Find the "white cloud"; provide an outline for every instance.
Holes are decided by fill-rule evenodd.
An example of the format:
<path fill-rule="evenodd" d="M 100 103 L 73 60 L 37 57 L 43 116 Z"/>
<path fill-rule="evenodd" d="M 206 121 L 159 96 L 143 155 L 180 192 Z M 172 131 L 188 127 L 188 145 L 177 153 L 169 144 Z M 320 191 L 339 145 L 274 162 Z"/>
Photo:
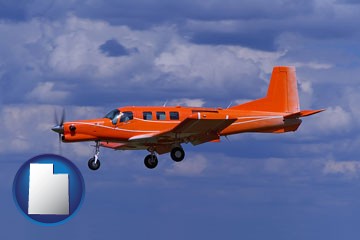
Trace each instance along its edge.
<path fill-rule="evenodd" d="M 206 102 L 202 99 L 195 98 L 195 99 L 186 98 L 182 98 L 180 99 L 174 99 L 170 101 L 169 101 L 167 105 L 172 106 L 187 106 L 198 107 L 202 107 L 205 103 Z"/>
<path fill-rule="evenodd" d="M 231 106 L 238 105 L 251 101 L 256 99 L 238 99 L 236 100 L 235 100 Z"/>
<path fill-rule="evenodd" d="M 309 122 L 309 124 L 306 124 L 306 127 L 303 127 L 301 132 L 310 135 L 314 135 L 315 133 L 319 133 L 327 135 L 342 134 L 347 133 L 352 127 L 352 123 L 351 125 L 352 119 L 351 114 L 343 109 L 343 107 L 339 106 L 329 107 L 323 112 L 303 120 Z"/>
<path fill-rule="evenodd" d="M 331 68 L 334 66 L 331 64 L 325 63 L 313 62 L 309 61 L 311 62 L 294 62 L 289 64 L 298 68 L 305 67 L 312 69 L 319 70 L 326 70 Z"/>
<path fill-rule="evenodd" d="M 57 134 L 51 131 L 51 127 L 56 124 L 54 118 L 55 110 L 60 107 L 53 105 L 12 105 L 8 106 L 4 106 L 0 111 L 0 122 L 2 122 L 0 141 L 0 152 L 5 153 L 11 153 L 15 152 L 19 153 L 24 152 L 58 152 L 59 150 Z M 100 110 L 99 109 L 90 107 L 69 107 L 68 110 L 72 119 L 86 118 L 86 115 L 92 115 Z M 83 153 L 84 147 L 81 145 L 74 146 L 74 149 L 69 148 L 63 143 L 63 149 L 69 149 L 80 156 L 84 156 L 85 153 Z M 87 114 L 84 113 L 86 109 Z"/>
<path fill-rule="evenodd" d="M 31 100 L 35 100 L 44 103 L 54 103 L 63 101 L 65 99 L 69 96 L 69 92 L 57 90 L 54 90 L 54 87 L 55 83 L 53 82 L 44 82 L 42 83 L 38 83 L 38 84 L 31 92 L 27 94 L 27 98 Z"/>
<path fill-rule="evenodd" d="M 207 89 L 211 88 L 215 92 L 224 88 L 224 86 L 235 86 L 240 89 L 249 87 L 254 85 L 250 78 L 265 78 L 264 76 L 271 71 L 275 60 L 283 54 L 278 52 L 272 53 L 263 51 L 253 50 L 247 48 L 232 46 L 221 46 L 197 45 L 182 41 L 175 41 L 169 46 L 169 50 L 161 53 L 159 57 L 155 59 L 155 66 L 162 72 L 170 74 L 178 81 L 191 86 L 200 88 L 203 87 Z"/>
<path fill-rule="evenodd" d="M 344 94 L 346 98 L 345 99 L 347 102 L 348 108 L 349 108 L 354 119 L 359 119 L 360 117 L 360 104 L 359 106 L 360 98 L 359 91 L 360 89 L 357 87 L 353 88 L 349 88 L 345 89 Z M 353 123 L 351 124 L 358 125 L 360 124 L 360 122 L 359 121 L 353 121 Z"/>
<path fill-rule="evenodd" d="M 79 18 L 73 15 L 69 15 L 63 19 L 54 21 L 35 19 L 30 22 L 15 24 L 4 22 L 0 23 L 0 33 L 12 32 L 6 37 L 14 40 L 10 42 L 0 38 L 3 47 L 0 50 L 5 59 L 0 69 L 6 69 L 2 76 L 16 75 L 15 85 L 22 85 L 13 96 L 17 94 L 32 102 L 53 103 L 68 99 L 75 101 L 79 98 L 76 94 L 79 88 L 96 87 L 99 94 L 106 94 L 116 88 L 120 90 L 137 88 L 137 92 L 148 93 L 149 88 L 144 86 L 151 86 L 157 93 L 169 89 L 176 89 L 177 98 L 204 98 L 204 95 L 211 97 L 218 96 L 229 96 L 229 92 L 239 89 L 239 95 L 248 93 L 255 89 L 265 93 L 267 88 L 268 76 L 277 60 L 287 52 L 269 52 L 250 49 L 238 46 L 219 46 L 194 44 L 183 37 L 180 31 L 173 26 L 164 25 L 141 30 L 134 30 L 126 26 L 112 25 L 103 21 Z M 127 49 L 138 49 L 138 52 L 126 56 L 116 57 L 108 57 L 99 50 L 99 46 L 110 39 L 115 39 Z M 200 100 L 195 104 L 202 105 Z M 69 90 L 70 83 L 74 86 Z M 10 75 L 10 70 L 15 69 Z"/>
<path fill-rule="evenodd" d="M 325 163 L 325 165 L 323 171 L 324 174 L 340 174 L 344 175 L 348 177 L 356 177 L 359 175 L 360 171 L 360 162 L 358 161 L 345 161 L 339 162 L 332 160 L 330 160 Z"/>
<path fill-rule="evenodd" d="M 207 161 L 205 157 L 199 154 L 192 156 L 179 163 L 175 163 L 175 161 L 172 165 L 171 168 L 166 169 L 165 172 L 166 174 L 178 176 L 198 176 L 202 174 L 207 167 Z"/>
<path fill-rule="evenodd" d="M 312 95 L 313 91 L 312 84 L 310 81 L 303 81 L 299 82 L 300 84 L 300 90 L 305 93 L 311 95 Z"/>

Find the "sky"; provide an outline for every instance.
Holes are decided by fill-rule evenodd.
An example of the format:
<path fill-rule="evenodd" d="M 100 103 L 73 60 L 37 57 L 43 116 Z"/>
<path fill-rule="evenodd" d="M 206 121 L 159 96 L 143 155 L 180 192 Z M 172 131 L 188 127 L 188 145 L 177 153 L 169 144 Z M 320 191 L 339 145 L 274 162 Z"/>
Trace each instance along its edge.
<path fill-rule="evenodd" d="M 103 0 L 54 0 L 0 1 L 0 154 L 1 158 L 0 183 L 0 239 L 120 239 L 272 239 L 359 239 L 360 203 L 360 164 L 359 157 L 360 79 L 360 28 L 360 2 L 353 0 L 311 0 L 301 1 L 279 0 L 270 1 L 260 0 L 186 0 L 182 1 L 164 0 Z M 186 159 L 180 163 L 173 163 L 167 154 L 159 156 L 159 166 L 153 170 L 146 169 L 143 163 L 146 151 L 125 151 L 101 150 L 101 168 L 95 172 L 88 170 L 87 161 L 93 154 L 92 143 L 59 144 L 57 135 L 50 130 L 55 123 L 54 112 L 65 108 L 67 120 L 97 118 L 117 107 L 131 105 L 184 105 L 214 107 L 224 107 L 265 96 L 272 68 L 278 65 L 296 66 L 301 109 L 314 109 L 327 108 L 325 112 L 306 118 L 297 132 L 282 134 L 259 134 L 249 133 L 232 136 L 217 143 L 210 143 L 198 146 L 184 145 Z M 68 222 L 60 226 L 44 227 L 31 223 L 18 212 L 12 198 L 12 182 L 17 171 L 26 160 L 43 153 L 61 154 L 74 162 L 83 174 L 86 187 L 85 200 L 79 212 Z"/>

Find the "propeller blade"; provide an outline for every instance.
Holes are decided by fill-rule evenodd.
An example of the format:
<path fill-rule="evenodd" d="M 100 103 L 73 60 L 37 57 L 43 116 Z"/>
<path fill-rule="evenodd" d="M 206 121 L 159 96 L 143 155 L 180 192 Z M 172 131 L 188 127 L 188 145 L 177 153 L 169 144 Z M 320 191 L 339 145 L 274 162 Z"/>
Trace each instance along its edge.
<path fill-rule="evenodd" d="M 56 126 L 58 126 L 62 127 L 65 120 L 66 113 L 65 115 L 65 110 L 66 109 L 62 108 L 62 112 L 60 118 L 60 122 L 59 119 L 58 114 L 56 110 L 54 112 L 54 121 Z"/>
<path fill-rule="evenodd" d="M 62 112 L 59 120 L 58 114 L 56 110 L 54 112 L 54 116 L 55 126 L 51 128 L 54 132 L 58 133 L 59 150 L 60 156 L 62 153 L 62 146 L 61 144 L 62 140 L 62 136 L 64 133 L 64 129 L 63 125 L 65 120 L 65 110 L 66 109 L 62 108 Z"/>
<path fill-rule="evenodd" d="M 62 108 L 62 113 L 60 121 L 60 124 L 58 125 L 62 126 L 65 120 L 65 110 L 66 109 Z"/>
<path fill-rule="evenodd" d="M 58 119 L 57 112 L 55 109 L 54 114 L 54 122 L 57 127 L 59 124 Z"/>

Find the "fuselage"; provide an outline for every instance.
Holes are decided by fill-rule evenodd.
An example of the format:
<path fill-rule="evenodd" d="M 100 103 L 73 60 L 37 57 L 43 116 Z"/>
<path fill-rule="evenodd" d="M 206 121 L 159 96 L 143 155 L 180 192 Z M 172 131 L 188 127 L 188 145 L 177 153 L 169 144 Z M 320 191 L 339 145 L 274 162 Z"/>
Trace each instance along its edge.
<path fill-rule="evenodd" d="M 104 118 L 88 120 L 83 120 L 71 121 L 64 123 L 64 132 L 62 140 L 65 142 L 94 141 L 126 142 L 130 139 L 139 135 L 160 133 L 161 132 L 170 131 L 183 121 L 190 116 L 195 114 L 201 119 L 211 114 L 213 115 L 237 117 L 235 122 L 216 134 L 223 136 L 246 132 L 261 132 L 278 133 L 291 131 L 295 131 L 301 123 L 301 119 L 284 119 L 287 113 L 277 112 L 251 111 L 238 110 L 234 109 L 186 107 L 177 106 L 173 107 L 150 107 L 140 106 L 138 107 L 124 107 L 115 109 Z"/>

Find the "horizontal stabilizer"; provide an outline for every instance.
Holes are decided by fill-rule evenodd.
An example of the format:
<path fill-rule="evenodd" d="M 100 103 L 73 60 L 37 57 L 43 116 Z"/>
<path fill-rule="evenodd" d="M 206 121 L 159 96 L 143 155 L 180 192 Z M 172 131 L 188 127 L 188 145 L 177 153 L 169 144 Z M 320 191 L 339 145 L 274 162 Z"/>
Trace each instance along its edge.
<path fill-rule="evenodd" d="M 303 110 L 299 112 L 294 113 L 284 116 L 285 119 L 289 119 L 298 118 L 304 117 L 316 114 L 320 112 L 325 111 L 325 109 L 320 109 L 318 110 Z"/>

